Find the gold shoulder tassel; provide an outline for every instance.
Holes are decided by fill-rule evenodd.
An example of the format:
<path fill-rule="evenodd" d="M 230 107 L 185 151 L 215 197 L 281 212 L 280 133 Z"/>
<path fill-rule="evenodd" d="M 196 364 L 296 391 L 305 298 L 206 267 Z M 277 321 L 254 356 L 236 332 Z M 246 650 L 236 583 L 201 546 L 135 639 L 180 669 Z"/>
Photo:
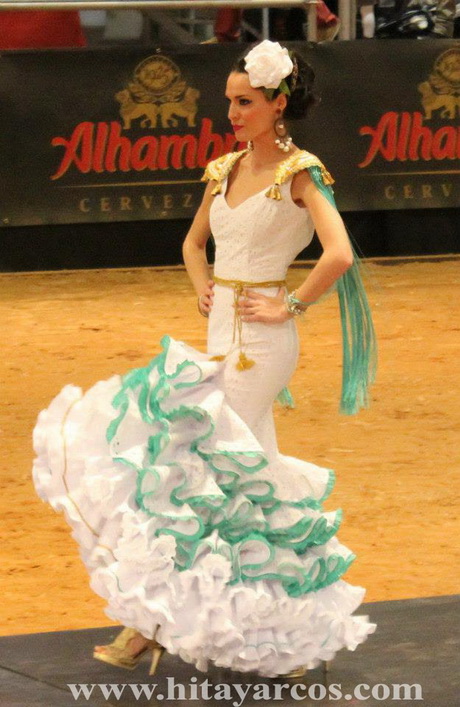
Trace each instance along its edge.
<path fill-rule="evenodd" d="M 280 185 L 276 184 L 269 188 L 270 189 L 266 192 L 266 196 L 275 200 L 282 200 L 281 192 L 280 191 L 279 186 Z"/>
<path fill-rule="evenodd" d="M 212 195 L 216 195 L 220 193 L 221 193 L 221 183 L 219 180 L 211 193 Z"/>
<path fill-rule="evenodd" d="M 247 357 L 243 352 L 240 352 L 239 356 L 239 360 L 237 364 L 236 365 L 237 370 L 243 371 L 249 369 L 255 365 L 255 361 L 252 360 L 248 358 Z"/>
<path fill-rule="evenodd" d="M 321 164 L 321 171 L 324 183 L 327 185 L 333 185 L 335 180 L 334 180 L 332 176 L 322 163 Z"/>

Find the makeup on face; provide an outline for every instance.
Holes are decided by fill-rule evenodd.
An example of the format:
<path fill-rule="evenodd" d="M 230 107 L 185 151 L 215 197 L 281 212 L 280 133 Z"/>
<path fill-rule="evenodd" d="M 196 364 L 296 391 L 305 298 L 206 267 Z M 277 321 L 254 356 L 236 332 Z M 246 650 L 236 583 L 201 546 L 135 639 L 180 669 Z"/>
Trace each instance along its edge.
<path fill-rule="evenodd" d="M 229 102 L 228 113 L 228 118 L 232 126 L 233 132 L 238 134 L 238 139 L 242 141 L 254 140 L 263 135 L 273 136 L 273 123 L 280 113 L 276 103 L 267 100 L 262 90 L 250 86 L 248 74 L 233 72 L 228 77 L 225 96 Z"/>

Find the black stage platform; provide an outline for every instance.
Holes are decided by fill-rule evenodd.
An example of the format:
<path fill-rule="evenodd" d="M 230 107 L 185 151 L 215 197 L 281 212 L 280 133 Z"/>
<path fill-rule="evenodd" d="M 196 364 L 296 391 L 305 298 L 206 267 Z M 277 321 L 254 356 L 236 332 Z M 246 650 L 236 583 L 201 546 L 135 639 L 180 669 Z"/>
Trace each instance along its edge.
<path fill-rule="evenodd" d="M 124 707 L 141 704 L 214 705 L 237 707 L 273 702 L 284 706 L 301 704 L 305 707 L 333 705 L 402 706 L 420 704 L 424 707 L 456 707 L 460 704 L 459 631 L 460 595 L 363 604 L 356 614 L 369 614 L 370 619 L 378 624 L 377 632 L 354 652 L 342 651 L 338 653 L 326 677 L 320 668 L 310 671 L 301 680 L 269 679 L 250 673 L 233 673 L 226 669 L 211 668 L 208 673 L 202 673 L 175 656 L 164 655 L 155 677 L 149 677 L 147 657 L 143 659 L 134 672 L 122 670 L 92 659 L 92 645 L 111 641 L 119 630 L 112 627 L 106 628 L 0 637 L 0 706 L 5 707 L 67 707 L 84 704 L 93 707 L 116 705 Z M 68 684 L 83 684 L 93 687 L 90 696 L 73 697 Z M 157 686 L 152 697 L 136 697 L 136 685 Z M 119 699 L 113 694 L 106 699 L 100 685 L 110 688 L 110 684 L 117 684 L 122 691 Z M 414 686 L 407 694 L 402 687 L 398 695 L 397 685 L 420 685 L 419 697 Z M 338 697 L 338 687 L 324 696 L 324 690 L 339 685 L 344 697 Z M 361 684 L 368 685 L 356 693 L 355 688 Z M 201 686 L 207 679 L 207 688 Z M 237 692 L 236 683 L 243 692 Z M 281 690 L 283 684 L 290 686 Z"/>

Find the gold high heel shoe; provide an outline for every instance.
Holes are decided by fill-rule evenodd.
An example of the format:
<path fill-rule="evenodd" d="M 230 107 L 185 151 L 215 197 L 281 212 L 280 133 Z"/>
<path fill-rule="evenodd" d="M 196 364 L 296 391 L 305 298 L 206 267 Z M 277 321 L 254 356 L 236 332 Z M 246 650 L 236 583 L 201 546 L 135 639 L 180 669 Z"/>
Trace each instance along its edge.
<path fill-rule="evenodd" d="M 134 671 L 141 658 L 148 650 L 152 650 L 152 659 L 149 671 L 149 675 L 154 675 L 160 659 L 165 651 L 164 647 L 154 640 L 150 640 L 136 654 L 130 654 L 127 648 L 130 641 L 140 634 L 137 630 L 130 628 L 124 628 L 112 643 L 104 646 L 96 647 L 94 650 L 93 657 L 106 663 Z"/>
<path fill-rule="evenodd" d="M 279 677 L 290 679 L 294 679 L 303 677 L 307 673 L 307 668 L 304 666 L 300 666 L 286 674 L 280 675 Z M 329 672 L 331 661 L 322 661 L 323 672 L 325 676 Z"/>

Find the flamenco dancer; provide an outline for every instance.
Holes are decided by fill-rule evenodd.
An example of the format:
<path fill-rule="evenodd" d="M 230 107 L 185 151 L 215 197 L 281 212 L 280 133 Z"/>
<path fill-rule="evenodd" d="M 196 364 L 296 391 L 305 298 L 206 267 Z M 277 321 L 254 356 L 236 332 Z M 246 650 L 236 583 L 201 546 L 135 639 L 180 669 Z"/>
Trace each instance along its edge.
<path fill-rule="evenodd" d="M 288 135 L 284 120 L 303 118 L 314 101 L 312 70 L 298 54 L 265 39 L 234 65 L 227 80 L 228 117 L 238 138 L 248 147 L 209 162 L 202 180 L 209 183 L 183 246 L 185 265 L 198 296 L 198 309 L 208 320 L 208 354 L 164 335 L 161 353 L 146 366 L 95 384 L 88 392 L 68 384 L 39 416 L 34 432 L 35 459 L 33 473 L 37 493 L 57 511 L 64 511 L 89 573 L 92 589 L 107 601 L 106 614 L 126 627 L 112 644 L 95 647 L 95 658 L 132 669 L 146 651 L 152 650 L 152 675 L 164 649 L 206 672 L 208 664 L 268 676 L 298 676 L 332 658 L 342 648 L 353 650 L 377 628 L 366 616 L 353 616 L 366 591 L 341 579 L 356 556 L 335 537 L 341 521 L 341 511 L 325 512 L 321 504 L 334 487 L 334 471 L 278 452 L 271 405 L 276 397 L 289 398 L 286 387 L 299 359 L 296 319 L 332 288 L 338 293 L 343 333 L 343 371 L 341 413 L 353 414 L 369 403 L 368 390 L 375 376 L 376 346 L 372 321 L 360 273 L 360 264 L 334 202 L 331 176 L 316 156 L 296 146 Z M 315 228 L 324 251 L 298 290 L 288 293 L 285 280 L 287 268 L 312 239 Z M 212 232 L 216 245 L 215 267 L 211 276 L 204 247 Z"/>

